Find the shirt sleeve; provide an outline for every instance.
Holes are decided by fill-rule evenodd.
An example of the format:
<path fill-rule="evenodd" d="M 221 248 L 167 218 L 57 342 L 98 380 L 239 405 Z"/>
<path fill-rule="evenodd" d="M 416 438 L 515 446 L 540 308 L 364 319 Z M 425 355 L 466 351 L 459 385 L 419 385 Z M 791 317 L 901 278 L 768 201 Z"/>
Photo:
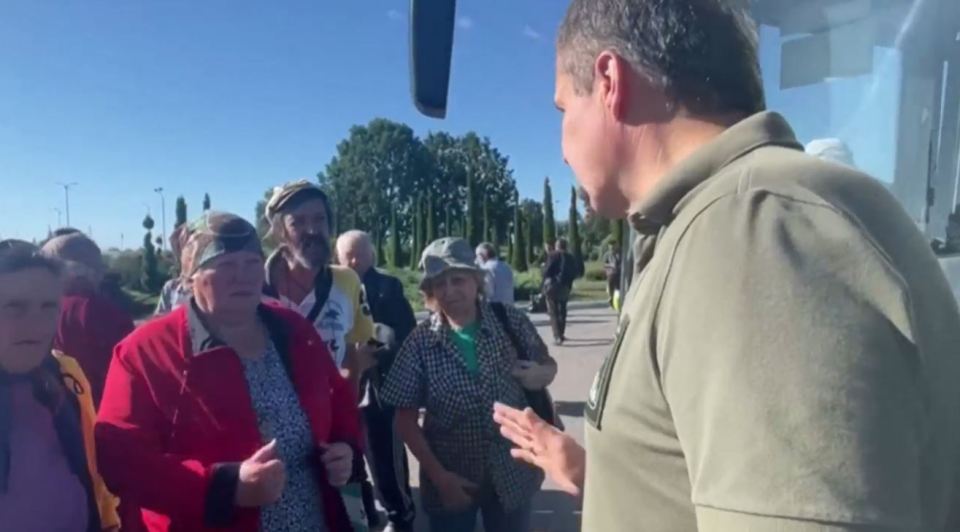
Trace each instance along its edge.
<path fill-rule="evenodd" d="M 350 344 L 364 343 L 374 337 L 374 324 L 371 312 L 366 296 L 365 290 L 359 279 L 355 277 L 356 282 L 354 299 L 356 303 L 354 313 L 354 322 L 353 327 L 346 337 L 346 341 Z"/>
<path fill-rule="evenodd" d="M 406 340 L 397 355 L 386 377 L 381 393 L 381 397 L 386 403 L 391 404 L 398 408 L 420 408 L 426 406 L 426 376 L 423 369 L 422 358 L 423 354 L 421 336 L 426 332 L 421 328 L 417 328 Z"/>
<path fill-rule="evenodd" d="M 677 247 L 658 311 L 656 346 L 662 386 L 688 466 L 700 530 L 787 530 L 797 532 L 832 530 L 918 530 L 921 525 L 921 475 L 919 458 L 924 440 L 924 395 L 911 324 L 909 298 L 902 280 L 883 255 L 852 220 L 830 206 L 770 195 L 758 191 L 723 198 L 707 209 L 690 226 Z"/>

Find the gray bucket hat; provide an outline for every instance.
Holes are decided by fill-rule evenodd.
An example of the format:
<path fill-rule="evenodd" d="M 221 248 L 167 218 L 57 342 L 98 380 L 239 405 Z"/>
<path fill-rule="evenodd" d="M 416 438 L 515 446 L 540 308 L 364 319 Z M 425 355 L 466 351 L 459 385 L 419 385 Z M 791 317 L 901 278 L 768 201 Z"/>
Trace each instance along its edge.
<path fill-rule="evenodd" d="M 480 271 L 475 262 L 474 250 L 467 241 L 461 238 L 445 237 L 434 241 L 425 248 L 421 256 L 419 267 L 422 272 L 420 287 L 423 288 L 427 282 L 451 270 L 463 270 L 475 272 Z"/>

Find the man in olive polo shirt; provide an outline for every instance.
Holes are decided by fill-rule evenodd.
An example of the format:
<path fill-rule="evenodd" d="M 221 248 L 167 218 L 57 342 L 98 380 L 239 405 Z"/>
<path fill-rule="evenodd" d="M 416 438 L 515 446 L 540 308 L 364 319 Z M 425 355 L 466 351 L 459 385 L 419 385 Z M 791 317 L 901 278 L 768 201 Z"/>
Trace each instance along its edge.
<path fill-rule="evenodd" d="M 573 493 L 584 492 L 583 529 L 589 531 L 771 531 L 956 530 L 958 452 L 960 448 L 960 315 L 946 280 L 927 243 L 897 202 L 881 185 L 852 168 L 807 156 L 782 116 L 765 112 L 753 25 L 742 12 L 722 0 L 573 0 L 559 33 L 556 104 L 563 114 L 563 153 L 600 214 L 627 217 L 640 235 L 635 248 L 637 273 L 626 299 L 615 345 L 596 378 L 587 401 L 587 449 L 534 416 L 498 405 L 495 416 L 505 436 L 516 442 L 515 456 L 543 468 L 560 486 Z"/>

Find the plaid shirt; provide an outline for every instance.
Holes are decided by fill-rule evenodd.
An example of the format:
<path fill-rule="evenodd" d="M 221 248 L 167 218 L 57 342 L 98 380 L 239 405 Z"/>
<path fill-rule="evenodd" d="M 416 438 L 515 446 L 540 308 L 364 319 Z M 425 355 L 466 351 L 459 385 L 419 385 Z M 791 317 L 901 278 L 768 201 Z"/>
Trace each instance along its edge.
<path fill-rule="evenodd" d="M 450 326 L 437 313 L 419 325 L 404 343 L 388 375 L 382 393 L 383 400 L 400 408 L 426 408 L 423 432 L 433 453 L 445 468 L 475 483 L 489 482 L 507 511 L 517 508 L 530 499 L 542 484 L 543 476 L 540 471 L 513 459 L 509 453 L 511 444 L 502 437 L 492 418 L 493 403 L 497 401 L 519 408 L 527 406 L 523 389 L 510 372 L 517 359 L 517 353 L 489 304 L 481 303 L 476 348 L 479 370 L 476 376 L 471 376 L 462 356 L 450 338 Z M 526 347 L 530 359 L 540 362 L 551 360 L 546 346 L 526 315 L 510 306 L 506 306 L 511 327 Z M 427 513 L 442 509 L 438 492 L 421 470 L 422 501 Z"/>

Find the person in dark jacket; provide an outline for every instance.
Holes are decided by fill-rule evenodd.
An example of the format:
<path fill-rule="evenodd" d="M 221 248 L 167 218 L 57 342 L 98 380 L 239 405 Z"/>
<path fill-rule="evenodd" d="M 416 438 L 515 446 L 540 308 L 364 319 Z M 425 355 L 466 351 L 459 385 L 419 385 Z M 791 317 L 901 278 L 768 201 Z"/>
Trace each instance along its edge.
<path fill-rule="evenodd" d="M 556 241 L 556 248 L 548 251 L 543 271 L 543 282 L 542 291 L 545 297 L 555 343 L 560 346 L 565 340 L 567 313 L 567 306 L 574 280 L 582 275 L 582 266 L 577 258 L 568 251 L 568 245 L 565 239 L 561 238 Z"/>
<path fill-rule="evenodd" d="M 107 372 L 114 347 L 135 328 L 131 315 L 110 297 L 101 292 L 102 281 L 106 270 L 100 249 L 95 242 L 81 232 L 73 232 L 50 239 L 41 249 L 41 253 L 62 263 L 64 271 L 64 296 L 62 301 L 57 333 L 54 339 L 54 348 L 68 354 L 79 362 L 91 384 L 94 406 L 99 405 Z"/>
<path fill-rule="evenodd" d="M 344 495 L 339 489 L 353 477 L 353 457 L 363 449 L 357 402 L 349 384 L 340 376 L 326 347 L 310 323 L 293 311 L 261 303 L 260 293 L 264 275 L 264 256 L 253 225 L 234 215 L 210 211 L 197 223 L 183 252 L 188 255 L 194 296 L 186 304 L 143 325 L 118 346 L 109 372 L 96 428 L 99 460 L 106 482 L 122 497 L 131 497 L 142 510 L 143 521 L 150 532 L 218 530 L 249 532 L 273 530 L 342 532 L 353 531 Z"/>
<path fill-rule="evenodd" d="M 377 365 L 366 372 L 363 388 L 366 396 L 361 404 L 367 431 L 367 459 L 373 474 L 374 482 L 390 521 L 389 530 L 403 531 L 412 530 L 416 512 L 409 483 L 409 472 L 404 445 L 394 431 L 394 408 L 380 400 L 380 388 L 399 349 L 416 325 L 415 315 L 409 302 L 405 297 L 402 283 L 396 278 L 375 269 L 376 255 L 370 236 L 365 232 L 354 230 L 345 233 L 338 238 L 336 246 L 339 264 L 353 269 L 361 278 L 375 325 L 377 343 L 383 346 L 377 355 Z"/>
<path fill-rule="evenodd" d="M 0 240 L 0 529 L 14 531 L 97 532 L 116 529 L 119 524 L 116 499 L 107 491 L 97 471 L 93 435 L 94 409 L 89 384 L 76 360 L 49 348 L 56 330 L 59 305 L 63 287 L 60 264 L 38 254 L 37 248 L 25 242 Z"/>

